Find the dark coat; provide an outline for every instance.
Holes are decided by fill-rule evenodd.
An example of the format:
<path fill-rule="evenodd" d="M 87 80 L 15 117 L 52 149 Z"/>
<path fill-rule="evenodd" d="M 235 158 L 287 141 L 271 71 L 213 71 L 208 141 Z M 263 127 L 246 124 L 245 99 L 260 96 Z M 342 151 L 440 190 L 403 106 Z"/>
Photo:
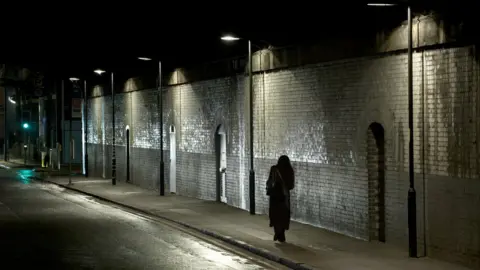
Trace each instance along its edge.
<path fill-rule="evenodd" d="M 276 166 L 271 166 L 269 177 L 267 181 L 267 187 L 272 187 L 272 188 L 269 194 L 269 209 L 270 227 L 282 228 L 288 231 L 290 222 L 291 215 L 290 206 L 290 192 L 294 187 L 294 174 L 280 168 Z M 281 177 L 280 177 L 274 173 L 278 173 Z"/>

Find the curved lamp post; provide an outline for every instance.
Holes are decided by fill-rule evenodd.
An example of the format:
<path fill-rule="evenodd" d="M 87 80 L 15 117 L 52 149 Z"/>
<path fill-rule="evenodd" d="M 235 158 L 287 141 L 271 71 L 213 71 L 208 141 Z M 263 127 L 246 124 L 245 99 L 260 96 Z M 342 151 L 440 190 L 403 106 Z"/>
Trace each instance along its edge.
<path fill-rule="evenodd" d="M 163 126 L 164 122 L 163 115 L 163 97 L 161 81 L 162 75 L 162 64 L 160 60 L 156 60 L 158 63 L 158 79 L 157 107 L 159 112 L 160 122 L 159 133 L 160 131 L 160 146 L 159 144 L 160 150 L 160 181 L 159 186 L 160 196 L 165 196 L 165 188 L 164 165 L 164 160 L 163 137 Z M 153 61 L 153 59 L 148 57 L 137 57 L 138 60 L 145 61 Z"/>
<path fill-rule="evenodd" d="M 248 72 L 249 104 L 249 120 L 250 154 L 250 159 L 249 182 L 249 191 L 250 213 L 251 215 L 255 215 L 255 180 L 254 157 L 254 133 L 253 110 L 253 92 L 252 63 L 252 44 L 251 40 L 248 40 Z M 225 36 L 221 36 L 221 40 L 229 42 L 236 41 L 240 40 L 242 38 L 229 35 Z"/>
<path fill-rule="evenodd" d="M 83 171 L 86 178 L 88 178 L 88 154 L 87 147 L 88 141 L 87 116 L 88 118 L 87 111 L 88 106 L 87 91 L 87 83 L 85 79 L 82 81 L 84 82 L 83 97 L 84 102 L 83 107 L 83 120 L 84 118 L 83 129 L 84 131 L 82 135 L 83 139 L 82 145 L 83 157 Z M 80 79 L 75 77 L 72 77 L 68 79 L 71 81 L 74 82 L 80 81 Z"/>
<path fill-rule="evenodd" d="M 110 84 L 111 82 L 112 103 L 112 130 L 113 128 L 112 135 L 112 161 L 111 159 L 112 165 L 112 185 L 116 185 L 116 168 L 115 141 L 115 101 L 114 80 L 114 73 L 115 72 L 111 71 L 111 79 Z M 101 75 L 107 71 L 101 69 L 97 69 L 93 71 L 99 75 Z"/>
<path fill-rule="evenodd" d="M 414 129 L 413 120 L 413 66 L 412 62 L 413 54 L 413 39 L 411 7 L 407 5 L 408 34 L 408 111 L 409 133 L 409 179 L 408 202 L 408 220 L 409 242 L 409 257 L 417 257 L 417 229 L 416 206 L 416 191 L 414 185 L 414 138 L 413 127 Z M 368 6 L 381 7 L 386 7 L 395 6 L 398 4 L 386 3 L 369 3 Z"/>

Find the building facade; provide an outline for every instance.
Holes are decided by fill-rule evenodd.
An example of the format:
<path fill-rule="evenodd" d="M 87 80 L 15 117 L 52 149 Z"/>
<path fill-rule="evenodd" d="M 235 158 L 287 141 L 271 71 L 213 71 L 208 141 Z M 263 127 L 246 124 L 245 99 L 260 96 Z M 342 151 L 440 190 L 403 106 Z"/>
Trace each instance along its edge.
<path fill-rule="evenodd" d="M 407 193 L 409 188 L 408 161 L 409 130 L 408 126 L 407 57 L 406 51 L 384 48 L 382 53 L 290 66 L 282 64 L 282 52 L 260 52 L 255 56 L 254 91 L 254 160 L 256 171 L 256 212 L 267 214 L 268 199 L 264 191 L 269 169 L 285 153 L 292 161 L 297 177 L 291 200 L 294 220 L 362 239 L 408 246 Z M 415 186 L 417 193 L 417 223 L 419 249 L 422 254 L 475 266 L 480 265 L 479 229 L 480 215 L 477 210 L 480 205 L 479 152 L 480 110 L 478 105 L 480 76 L 478 48 L 473 45 L 442 47 L 422 47 L 422 39 L 416 39 L 417 49 L 413 55 L 414 111 Z M 163 143 L 165 164 L 166 191 L 212 201 L 220 196 L 222 202 L 247 210 L 249 203 L 248 177 L 249 169 L 248 81 L 245 75 L 232 72 L 231 76 L 209 79 L 189 81 L 187 72 L 178 70 L 171 75 L 167 86 L 163 87 L 164 107 Z M 148 188 L 159 189 L 160 133 L 157 89 L 127 89 L 115 95 L 115 109 L 110 95 L 104 95 L 100 86 L 92 89 L 87 112 L 89 168 L 90 175 L 111 178 L 112 134 L 116 137 L 117 180 L 129 182 Z M 112 129 L 112 108 L 116 113 L 116 128 Z"/>

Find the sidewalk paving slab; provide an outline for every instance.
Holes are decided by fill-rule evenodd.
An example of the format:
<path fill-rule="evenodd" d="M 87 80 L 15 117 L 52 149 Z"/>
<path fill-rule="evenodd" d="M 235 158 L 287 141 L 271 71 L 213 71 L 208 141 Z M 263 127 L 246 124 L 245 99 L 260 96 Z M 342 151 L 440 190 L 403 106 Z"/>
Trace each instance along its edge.
<path fill-rule="evenodd" d="M 8 161 L 0 161 L 0 165 L 1 163 L 2 167 L 17 168 L 33 168 L 40 165 L 38 162 L 27 161 L 26 165 L 25 162 L 23 160 L 17 159 L 11 159 Z"/>
<path fill-rule="evenodd" d="M 42 168 L 40 163 L 36 162 L 28 162 L 25 164 L 20 160 L 12 159 L 8 161 L 0 161 L 0 167 L 4 167 L 6 169 L 31 169 L 38 173 L 44 174 L 41 177 L 45 177 L 46 175 L 53 176 L 68 176 L 70 173 L 70 167 L 67 165 L 62 165 L 60 170 L 54 169 L 47 167 Z M 72 175 L 82 175 L 82 166 L 78 164 L 72 164 Z"/>
<path fill-rule="evenodd" d="M 291 222 L 291 227 L 287 234 L 287 243 L 274 242 L 272 229 L 268 227 L 268 217 L 264 215 L 251 215 L 246 211 L 220 203 L 170 194 L 160 197 L 157 191 L 147 190 L 128 183 L 118 182 L 116 186 L 112 186 L 110 179 L 77 177 L 72 177 L 74 185 L 68 186 L 69 177 L 45 177 L 46 181 L 102 199 L 125 206 L 169 220 L 249 250 L 259 255 L 281 263 L 294 269 L 397 269 L 426 270 L 430 269 L 447 270 L 465 270 L 469 268 L 429 258 L 409 258 L 407 249 L 402 250 L 398 247 L 383 243 L 363 241 L 312 226 L 295 222 Z"/>

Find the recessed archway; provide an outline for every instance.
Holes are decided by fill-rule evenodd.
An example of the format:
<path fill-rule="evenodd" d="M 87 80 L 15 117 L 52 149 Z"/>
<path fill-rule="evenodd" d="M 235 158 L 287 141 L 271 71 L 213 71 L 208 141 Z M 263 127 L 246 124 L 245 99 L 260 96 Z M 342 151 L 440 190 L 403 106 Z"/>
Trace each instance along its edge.
<path fill-rule="evenodd" d="M 225 203 L 227 202 L 226 191 L 226 174 L 227 166 L 226 143 L 226 134 L 225 130 L 224 125 L 220 124 L 217 128 L 215 134 L 215 150 L 216 156 L 217 186 L 217 200 Z"/>
<path fill-rule="evenodd" d="M 126 149 L 126 182 L 129 183 L 130 181 L 130 129 L 128 124 L 125 129 L 125 133 Z"/>
<path fill-rule="evenodd" d="M 176 193 L 176 135 L 176 131 L 174 126 L 172 125 L 170 128 L 170 167 L 169 184 L 170 192 L 172 193 Z"/>
<path fill-rule="evenodd" d="M 368 127 L 367 142 L 367 157 L 368 179 L 368 202 L 369 224 L 368 228 L 369 232 L 369 239 L 372 241 L 386 242 L 385 235 L 385 148 L 384 129 L 381 124 L 374 122 Z"/>

